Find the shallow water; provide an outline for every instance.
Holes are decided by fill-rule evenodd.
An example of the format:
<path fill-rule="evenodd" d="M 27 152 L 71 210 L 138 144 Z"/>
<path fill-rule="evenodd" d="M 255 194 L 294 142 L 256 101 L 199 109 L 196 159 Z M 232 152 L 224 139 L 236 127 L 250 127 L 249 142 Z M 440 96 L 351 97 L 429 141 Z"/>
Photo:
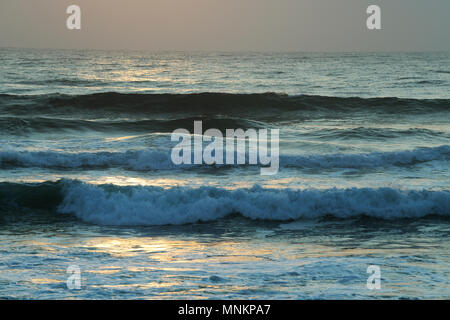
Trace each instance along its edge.
<path fill-rule="evenodd" d="M 69 219 L 57 219 L 49 226 L 47 221 L 34 220 L 32 224 L 21 221 L 8 224 L 8 230 L 1 231 L 2 261 L 0 271 L 2 275 L 2 297 L 32 299 L 76 298 L 99 299 L 123 298 L 128 299 L 209 299 L 213 298 L 268 299 L 328 299 L 419 298 L 440 299 L 449 297 L 449 245 L 450 221 L 434 217 L 422 220 L 386 221 L 367 219 L 307 221 L 286 222 L 253 222 L 235 216 L 209 223 L 179 226 L 149 227 L 112 227 L 88 225 Z M 77 265 L 81 268 L 82 290 L 66 290 L 67 273 L 66 268 L 70 265 Z M 381 290 L 368 290 L 366 286 L 368 275 L 367 268 L 370 264 L 381 267 Z"/>

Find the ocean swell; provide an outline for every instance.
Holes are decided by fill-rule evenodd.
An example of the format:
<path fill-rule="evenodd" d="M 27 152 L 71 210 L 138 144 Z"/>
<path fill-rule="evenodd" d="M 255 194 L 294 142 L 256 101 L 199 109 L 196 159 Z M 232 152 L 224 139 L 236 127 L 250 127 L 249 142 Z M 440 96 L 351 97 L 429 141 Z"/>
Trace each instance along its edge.
<path fill-rule="evenodd" d="M 303 95 L 291 95 L 272 93 L 248 94 L 217 93 L 167 94 L 145 94 L 106 92 L 83 95 L 67 95 L 59 94 L 37 95 L 14 95 L 0 94 L 0 106 L 3 113 L 18 114 L 48 114 L 64 112 L 86 113 L 86 111 L 140 113 L 146 114 L 165 113 L 225 114 L 242 114 L 269 113 L 280 115 L 279 111 L 328 110 L 335 112 L 357 110 L 380 111 L 391 113 L 407 113 L 449 110 L 450 106 L 450 99 L 407 99 L 391 97 L 381 98 L 338 97 Z"/>
<path fill-rule="evenodd" d="M 59 169 L 68 168 L 72 169 L 83 168 L 100 168 L 119 167 L 124 169 L 141 171 L 150 170 L 196 169 L 199 165 L 174 165 L 170 156 L 170 151 L 164 150 L 150 149 L 148 150 L 137 150 L 122 152 L 91 152 L 69 153 L 54 151 L 26 151 L 6 150 L 0 151 L 0 168 L 11 167 L 35 167 Z M 387 152 L 375 152 L 363 154 L 323 154 L 301 155 L 280 155 L 280 166 L 286 168 L 323 168 L 327 169 L 340 168 L 370 168 L 396 166 L 413 165 L 436 160 L 441 161 L 446 161 L 450 159 L 450 145 L 445 145 L 437 147 L 408 150 Z"/>

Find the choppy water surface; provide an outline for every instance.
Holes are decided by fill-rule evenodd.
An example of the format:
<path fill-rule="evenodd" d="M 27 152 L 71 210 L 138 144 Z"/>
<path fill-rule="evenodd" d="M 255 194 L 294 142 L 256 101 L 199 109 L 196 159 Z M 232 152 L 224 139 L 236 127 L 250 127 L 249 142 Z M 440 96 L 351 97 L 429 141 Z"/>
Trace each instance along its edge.
<path fill-rule="evenodd" d="M 449 298 L 450 161 L 450 54 L 353 54 L 165 53 L 0 49 L 0 298 L 83 298 L 277 298 L 302 299 L 309 298 Z M 280 170 L 276 176 L 261 176 L 258 165 L 175 166 L 170 159 L 170 133 L 179 127 L 192 131 L 194 120 L 203 120 L 203 128 L 280 129 Z M 66 287 L 68 265 L 79 265 L 82 275 L 82 290 L 72 291 Z M 367 290 L 368 265 L 381 267 L 382 290 Z"/>

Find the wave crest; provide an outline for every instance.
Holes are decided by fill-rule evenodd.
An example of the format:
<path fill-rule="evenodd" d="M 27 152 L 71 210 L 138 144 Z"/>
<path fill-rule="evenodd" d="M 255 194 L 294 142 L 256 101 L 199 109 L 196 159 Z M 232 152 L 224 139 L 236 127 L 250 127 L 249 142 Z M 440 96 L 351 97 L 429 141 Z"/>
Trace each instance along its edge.
<path fill-rule="evenodd" d="M 157 187 L 101 185 L 93 185 L 74 180 L 63 180 L 56 182 L 48 182 L 40 184 L 22 184 L 4 183 L 0 184 L 0 205 L 4 207 L 6 199 L 20 206 L 43 209 L 47 209 L 52 205 L 59 213 L 75 215 L 81 221 L 103 225 L 176 225 L 217 220 L 235 212 L 250 219 L 283 221 L 305 219 L 315 219 L 331 216 L 344 219 L 365 216 L 384 219 L 419 218 L 432 215 L 450 216 L 450 191 L 402 190 L 387 188 L 317 189 L 305 190 L 283 189 L 267 189 L 256 186 L 252 188 L 232 190 L 212 187 L 202 187 L 198 188 L 180 187 L 169 189 Z"/>
<path fill-rule="evenodd" d="M 330 215 L 340 218 L 348 218 L 363 215 L 385 219 L 422 217 L 431 214 L 450 215 L 450 192 L 442 191 L 403 191 L 389 188 L 371 189 L 362 189 L 296 190 L 289 190 L 266 189 L 256 186 L 250 189 L 229 190 L 210 187 L 202 187 L 197 189 L 185 188 L 164 189 L 156 187 L 136 187 L 96 186 L 65 181 L 64 199 L 59 208 L 60 212 L 74 214 L 83 221 L 100 224 L 121 225 L 150 225 L 183 224 L 201 221 L 210 221 L 222 218 L 231 213 L 238 213 L 250 219 L 277 220 L 295 220 L 305 218 L 318 218 Z"/>
<path fill-rule="evenodd" d="M 67 153 L 51 151 L 41 151 L 37 152 L 27 151 L 0 151 L 0 167 L 19 167 L 64 168 L 97 168 L 120 167 L 125 169 L 142 171 L 147 170 L 171 170 L 179 168 L 186 169 L 195 169 L 198 165 L 173 165 L 169 150 L 140 150 L 121 152 L 93 152 Z M 387 152 L 376 152 L 364 154 L 348 154 L 292 155 L 280 155 L 280 164 L 281 168 L 324 168 L 328 169 L 339 168 L 370 168 L 394 166 L 410 165 L 437 160 L 450 160 L 450 145 L 410 150 Z"/>

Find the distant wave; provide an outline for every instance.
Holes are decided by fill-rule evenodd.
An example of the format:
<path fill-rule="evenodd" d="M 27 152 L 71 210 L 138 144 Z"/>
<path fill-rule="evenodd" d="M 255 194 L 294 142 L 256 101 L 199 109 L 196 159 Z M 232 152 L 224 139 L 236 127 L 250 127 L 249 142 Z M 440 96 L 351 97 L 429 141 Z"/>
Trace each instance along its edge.
<path fill-rule="evenodd" d="M 450 99 L 422 99 L 382 98 L 366 98 L 352 97 L 348 98 L 304 95 L 291 96 L 283 94 L 270 93 L 256 94 L 210 93 L 176 94 L 154 94 L 120 93 L 108 92 L 83 95 L 64 95 L 60 94 L 38 95 L 14 95 L 0 94 L 0 108 L 4 113 L 17 114 L 50 114 L 63 112 L 84 112 L 88 111 L 139 113 L 145 114 L 162 113 L 227 114 L 259 113 L 279 114 L 279 111 L 330 110 L 335 112 L 350 110 L 368 110 L 372 111 L 381 110 L 388 113 L 423 112 L 434 110 L 450 110 Z"/>
<path fill-rule="evenodd" d="M 440 73 L 449 74 L 450 72 L 450 70 L 431 70 L 436 73 Z"/>
<path fill-rule="evenodd" d="M 108 133 L 112 132 L 129 133 L 170 133 L 179 128 L 183 128 L 193 132 L 194 121 L 202 121 L 202 131 L 212 128 L 218 129 L 225 133 L 228 128 L 258 129 L 263 128 L 281 128 L 290 124 L 290 119 L 279 124 L 271 122 L 278 119 L 251 120 L 244 117 L 235 117 L 229 116 L 225 117 L 209 116 L 183 117 L 181 114 L 178 118 L 158 119 L 119 119 L 115 120 L 101 119 L 94 120 L 84 119 L 73 119 L 46 117 L 32 117 L 0 116 L 0 134 L 21 135 L 36 133 L 52 133 L 76 131 L 86 131 Z M 391 139 L 401 137 L 437 137 L 450 139 L 450 134 L 443 131 L 420 128 L 411 128 L 407 129 L 359 127 L 353 128 L 319 128 L 298 134 L 302 136 L 327 139 L 365 139 Z M 294 118 L 292 124 L 297 125 Z"/>
<path fill-rule="evenodd" d="M 98 86 L 103 84 L 103 82 L 98 80 L 79 79 L 73 78 L 53 78 L 55 79 L 33 80 L 23 80 L 16 82 L 19 84 L 29 85 L 46 86 L 52 85 L 73 86 Z"/>
<path fill-rule="evenodd" d="M 184 128 L 193 132 L 194 121 L 201 120 L 203 129 L 214 128 L 224 131 L 228 128 L 259 128 L 264 126 L 261 122 L 243 119 L 233 118 L 219 118 L 191 117 L 175 119 L 159 120 L 116 120 L 118 121 L 104 120 L 98 121 L 78 119 L 69 119 L 38 117 L 14 117 L 2 116 L 0 119 L 0 132 L 19 135 L 33 133 L 72 131 L 120 132 L 148 133 L 161 132 L 169 133 L 179 128 Z"/>
<path fill-rule="evenodd" d="M 280 221 L 317 218 L 332 216 L 339 218 L 351 218 L 363 215 L 383 219 L 418 218 L 430 215 L 450 216 L 450 191 L 404 191 L 390 188 L 336 189 L 319 190 L 265 189 L 258 186 L 248 189 L 231 190 L 211 187 L 202 187 L 198 188 L 180 187 L 169 189 L 157 187 L 102 185 L 92 185 L 73 180 L 62 180 L 58 182 L 48 182 L 40 184 L 22 184 L 0 183 L 0 206 L 21 206 L 40 209 L 47 209 L 51 207 L 61 213 L 74 215 L 83 221 L 103 225 L 154 225 L 183 224 L 220 219 L 232 213 L 237 213 L 250 219 L 273 220 Z"/>
<path fill-rule="evenodd" d="M 366 140 L 375 139 L 388 139 L 402 137 L 409 138 L 413 136 L 432 137 L 450 138 L 450 135 L 446 132 L 421 128 L 398 129 L 392 128 L 382 128 L 360 127 L 355 128 L 323 128 L 317 129 L 308 133 L 311 136 L 329 139 L 362 139 Z"/>
<path fill-rule="evenodd" d="M 119 167 L 130 170 L 171 170 L 179 168 L 197 168 L 198 166 L 190 165 L 176 166 L 172 163 L 169 150 L 140 150 L 121 152 L 91 152 L 69 153 L 50 151 L 0 151 L 0 168 L 15 167 L 68 168 L 98 168 Z M 387 152 L 376 152 L 364 154 L 328 154 L 306 155 L 280 155 L 280 167 L 312 168 L 370 168 L 394 166 L 411 165 L 436 160 L 450 160 L 450 145 L 410 150 Z"/>

